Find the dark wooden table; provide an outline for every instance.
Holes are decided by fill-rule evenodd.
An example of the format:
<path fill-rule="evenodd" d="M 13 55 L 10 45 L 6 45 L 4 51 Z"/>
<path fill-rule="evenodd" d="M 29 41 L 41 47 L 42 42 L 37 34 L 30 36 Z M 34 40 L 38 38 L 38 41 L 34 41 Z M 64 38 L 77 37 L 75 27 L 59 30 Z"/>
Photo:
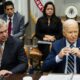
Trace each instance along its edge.
<path fill-rule="evenodd" d="M 20 74 L 15 74 L 8 77 L 6 77 L 2 80 L 21 80 L 24 79 L 22 78 L 26 76 L 30 76 L 34 79 L 32 80 L 39 80 L 39 79 L 42 74 L 41 72 L 37 72 L 33 74 L 25 74 L 27 73 Z"/>

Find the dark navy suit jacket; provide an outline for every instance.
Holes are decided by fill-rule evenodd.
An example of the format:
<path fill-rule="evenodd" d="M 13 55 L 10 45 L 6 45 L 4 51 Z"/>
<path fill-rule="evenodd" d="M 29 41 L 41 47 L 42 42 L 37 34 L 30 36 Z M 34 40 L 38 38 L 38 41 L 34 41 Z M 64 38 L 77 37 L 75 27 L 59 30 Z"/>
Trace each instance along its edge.
<path fill-rule="evenodd" d="M 28 65 L 28 61 L 26 56 L 25 53 L 23 46 L 23 45 L 20 40 L 19 40 L 15 38 L 10 36 L 5 43 L 4 52 L 3 50 L 3 55 L 1 63 L 1 70 L 4 69 L 12 71 L 14 73 L 18 73 L 26 71 Z"/>
<path fill-rule="evenodd" d="M 65 65 L 66 61 L 65 63 L 66 59 L 66 55 L 61 62 L 57 63 L 56 64 L 55 58 L 57 54 L 58 56 L 58 54 L 62 48 L 64 48 L 66 46 L 66 42 L 65 38 L 62 38 L 62 39 L 55 41 L 52 45 L 52 49 L 48 56 L 44 62 L 42 66 L 42 70 L 43 72 L 50 71 L 54 72 L 55 73 L 64 73 Z M 77 57 L 77 73 L 80 73 L 80 58 Z M 80 47 L 80 39 L 77 40 L 77 45 L 75 46 Z"/>

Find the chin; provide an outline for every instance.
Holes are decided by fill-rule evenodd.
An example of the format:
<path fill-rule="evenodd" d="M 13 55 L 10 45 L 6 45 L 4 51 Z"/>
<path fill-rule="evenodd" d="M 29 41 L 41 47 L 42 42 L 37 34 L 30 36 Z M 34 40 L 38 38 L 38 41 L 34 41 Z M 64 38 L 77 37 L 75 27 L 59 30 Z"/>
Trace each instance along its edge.
<path fill-rule="evenodd" d="M 69 42 L 73 44 L 73 43 L 77 41 L 71 41 Z"/>
<path fill-rule="evenodd" d="M 12 14 L 7 15 L 10 17 L 12 17 Z"/>
<path fill-rule="evenodd" d="M 4 42 L 8 39 L 4 39 L 4 40 L 1 41 Z"/>

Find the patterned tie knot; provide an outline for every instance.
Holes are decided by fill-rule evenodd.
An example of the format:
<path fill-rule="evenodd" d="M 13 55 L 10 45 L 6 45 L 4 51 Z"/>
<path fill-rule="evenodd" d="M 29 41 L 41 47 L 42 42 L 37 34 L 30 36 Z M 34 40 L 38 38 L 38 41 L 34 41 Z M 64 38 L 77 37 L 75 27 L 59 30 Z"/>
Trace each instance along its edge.
<path fill-rule="evenodd" d="M 75 46 L 72 44 L 70 44 L 70 48 L 73 48 Z"/>

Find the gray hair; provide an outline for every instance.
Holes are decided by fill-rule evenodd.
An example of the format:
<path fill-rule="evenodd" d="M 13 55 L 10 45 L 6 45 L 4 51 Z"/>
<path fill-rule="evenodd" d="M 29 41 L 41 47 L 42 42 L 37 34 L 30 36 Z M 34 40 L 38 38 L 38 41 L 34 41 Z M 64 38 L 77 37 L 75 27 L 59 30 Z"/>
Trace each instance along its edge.
<path fill-rule="evenodd" d="M 78 27 L 78 22 L 76 20 L 72 19 L 69 19 L 63 22 L 63 32 L 64 30 L 64 29 L 68 27 L 69 26 L 70 27 L 72 25 L 76 25 L 74 26 Z"/>
<path fill-rule="evenodd" d="M 0 19 L 0 28 L 3 26 L 7 27 L 7 23 L 2 19 Z"/>

